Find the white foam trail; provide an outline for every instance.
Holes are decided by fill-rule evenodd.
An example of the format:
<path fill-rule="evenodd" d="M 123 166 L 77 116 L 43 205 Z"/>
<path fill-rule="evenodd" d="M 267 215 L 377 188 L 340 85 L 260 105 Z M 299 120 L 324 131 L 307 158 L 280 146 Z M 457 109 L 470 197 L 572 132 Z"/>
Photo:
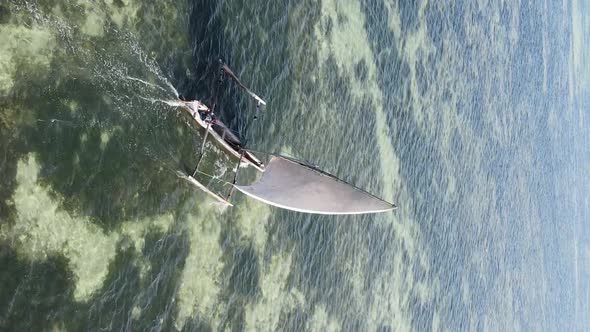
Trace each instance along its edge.
<path fill-rule="evenodd" d="M 148 98 L 140 96 L 137 96 L 141 99 L 148 101 L 152 103 L 157 103 L 157 102 L 166 104 L 173 107 L 180 107 L 185 105 L 186 104 L 182 101 L 176 100 L 165 100 L 152 98 Z"/>
<path fill-rule="evenodd" d="M 38 122 L 46 122 L 54 124 L 64 124 L 68 126 L 75 127 L 77 126 L 74 122 L 66 120 L 62 120 L 53 118 L 51 119 L 46 119 L 48 120 L 40 119 L 35 120 Z"/>
<path fill-rule="evenodd" d="M 137 78 L 129 76 L 125 76 L 126 79 L 131 80 L 138 82 L 139 82 L 148 86 L 157 88 L 161 90 L 161 91 L 168 92 L 167 90 L 156 84 Z"/>
<path fill-rule="evenodd" d="M 173 107 L 180 107 L 185 105 L 185 103 L 181 101 L 177 100 L 158 100 L 158 101 Z"/>
<path fill-rule="evenodd" d="M 166 79 L 162 77 L 160 77 L 164 82 L 172 91 L 174 93 L 175 97 L 179 98 L 179 96 L 180 96 L 178 92 L 172 84 Z"/>
<path fill-rule="evenodd" d="M 140 61 L 145 64 L 148 69 L 159 79 L 168 86 L 177 98 L 179 97 L 179 93 L 171 83 L 167 79 L 163 74 L 153 59 L 149 59 L 148 57 L 137 42 L 138 41 L 134 41 L 134 42 L 131 46 L 132 50 L 138 55 Z"/>
<path fill-rule="evenodd" d="M 145 81 L 141 79 L 132 77 L 131 76 L 127 76 L 124 78 L 142 83 L 149 86 L 155 87 L 159 89 L 164 92 L 171 92 L 166 89 L 156 84 Z M 178 92 L 172 84 L 165 78 L 161 76 L 157 73 L 155 73 L 160 80 L 163 81 L 164 84 L 169 87 L 171 91 L 177 98 L 179 97 L 179 93 Z M 148 68 L 150 67 L 148 64 Z"/>

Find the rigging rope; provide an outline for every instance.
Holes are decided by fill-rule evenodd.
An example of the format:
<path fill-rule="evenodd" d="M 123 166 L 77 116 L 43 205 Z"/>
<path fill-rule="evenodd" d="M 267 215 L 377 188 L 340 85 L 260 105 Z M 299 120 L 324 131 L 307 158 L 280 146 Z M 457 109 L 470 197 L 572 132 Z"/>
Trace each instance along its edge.
<path fill-rule="evenodd" d="M 212 179 L 222 183 L 224 185 L 232 185 L 232 183 L 220 179 L 216 176 L 209 174 L 198 170 L 194 173 L 198 173 L 200 174 L 211 178 Z"/>

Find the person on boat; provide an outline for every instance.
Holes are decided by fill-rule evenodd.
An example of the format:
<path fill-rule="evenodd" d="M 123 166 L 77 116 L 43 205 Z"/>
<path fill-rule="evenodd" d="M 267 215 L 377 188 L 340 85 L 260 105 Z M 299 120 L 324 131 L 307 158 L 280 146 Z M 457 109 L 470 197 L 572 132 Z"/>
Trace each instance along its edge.
<path fill-rule="evenodd" d="M 217 120 L 214 113 L 210 112 L 204 112 L 202 118 L 206 123 L 210 123 L 213 125 L 215 125 L 217 121 L 215 120 Z M 204 115 L 204 120 L 203 118 Z"/>

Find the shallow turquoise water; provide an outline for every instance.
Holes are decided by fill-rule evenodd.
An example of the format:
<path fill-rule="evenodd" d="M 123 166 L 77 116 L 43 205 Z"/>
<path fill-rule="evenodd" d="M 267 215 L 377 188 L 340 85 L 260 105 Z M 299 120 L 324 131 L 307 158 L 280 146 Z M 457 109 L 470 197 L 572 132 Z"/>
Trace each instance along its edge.
<path fill-rule="evenodd" d="M 131 0 L 88 2 L 4 0 L 0 7 L 0 330 L 381 330 L 587 330 L 590 305 L 589 155 L 587 42 L 590 31 L 582 13 L 589 4 L 579 1 L 555 3 L 329 1 L 276 2 L 156 1 L 150 3 Z M 214 63 L 220 56 L 269 104 L 256 122 L 254 104 L 228 83 L 222 85 L 220 113 L 257 150 L 282 152 L 307 160 L 395 203 L 401 208 L 387 215 L 349 217 L 310 216 L 271 208 L 235 194 L 235 208 L 222 210 L 175 174 L 193 166 L 202 139 L 173 104 L 179 97 L 209 101 L 215 78 Z M 209 143 L 203 169 L 228 180 L 235 162 Z M 253 179 L 253 172 L 243 171 L 243 180 Z M 215 189 L 228 190 L 213 180 Z"/>

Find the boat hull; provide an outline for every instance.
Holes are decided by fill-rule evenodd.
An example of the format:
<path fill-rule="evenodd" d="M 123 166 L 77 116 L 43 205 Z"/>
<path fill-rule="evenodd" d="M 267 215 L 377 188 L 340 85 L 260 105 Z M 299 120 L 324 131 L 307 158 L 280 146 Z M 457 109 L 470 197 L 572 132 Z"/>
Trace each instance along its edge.
<path fill-rule="evenodd" d="M 212 137 L 224 150 L 234 157 L 242 160 L 242 165 L 251 166 L 261 172 L 264 172 L 264 164 L 255 156 L 251 153 L 239 147 L 239 139 L 221 122 L 217 119 L 215 124 L 209 126 L 201 117 L 200 112 L 209 112 L 209 108 L 204 104 L 196 100 L 194 101 L 184 102 L 181 109 L 186 112 L 197 125 L 199 127 L 208 132 L 208 135 Z"/>

